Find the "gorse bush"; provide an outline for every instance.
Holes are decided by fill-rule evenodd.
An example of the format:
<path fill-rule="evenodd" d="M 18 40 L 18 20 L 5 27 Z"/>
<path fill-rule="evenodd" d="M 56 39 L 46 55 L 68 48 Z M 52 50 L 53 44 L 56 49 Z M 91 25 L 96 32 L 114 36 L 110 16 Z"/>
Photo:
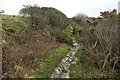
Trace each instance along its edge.
<path fill-rule="evenodd" d="M 64 23 L 65 22 L 67 21 L 67 17 L 62 13 L 56 9 L 52 8 L 51 9 L 51 10 L 49 14 L 49 24 L 54 27 L 58 27 L 65 28 Z"/>
<path fill-rule="evenodd" d="M 118 19 L 117 14 L 116 14 L 111 17 L 104 18 L 97 23 L 100 23 L 96 26 L 94 26 L 95 30 L 94 29 L 94 33 L 90 33 L 90 28 L 88 26 L 84 27 L 84 32 L 85 40 L 83 42 L 84 47 L 82 55 L 83 62 L 81 62 L 85 65 L 89 65 L 89 69 L 91 70 L 96 69 L 96 70 L 97 71 L 92 74 L 96 77 L 111 78 L 120 77 L 118 76 L 120 73 L 120 58 L 118 46 L 118 25 L 117 21 Z"/>
<path fill-rule="evenodd" d="M 88 16 L 86 14 L 80 13 L 76 15 L 75 18 L 75 19 L 79 20 L 80 19 L 87 18 Z"/>
<path fill-rule="evenodd" d="M 32 6 L 30 5 L 24 5 L 24 8 L 21 9 L 19 13 L 20 13 L 20 15 L 27 17 L 29 17 L 30 18 L 32 23 L 31 24 L 32 27 L 38 28 L 42 28 L 42 29 L 48 25 L 51 25 L 53 29 L 54 28 L 65 28 L 64 23 L 65 22 L 67 22 L 67 18 L 66 15 L 65 15 L 61 12 L 54 8 L 52 8 L 42 7 L 42 8 L 37 5 Z"/>
<path fill-rule="evenodd" d="M 69 33 L 67 33 L 63 30 L 57 30 L 59 31 L 54 30 L 53 32 L 52 30 L 52 35 L 56 37 L 57 41 L 63 43 L 69 43 L 67 44 L 72 45 L 73 36 Z"/>
<path fill-rule="evenodd" d="M 80 33 L 79 32 L 81 31 L 82 27 L 80 27 L 77 23 L 73 22 L 71 22 L 65 29 L 53 30 L 51 32 L 52 35 L 56 37 L 57 41 L 61 42 L 62 43 L 67 43 L 71 45 L 72 45 L 73 42 L 72 42 L 74 38 L 78 41 L 80 41 Z M 71 28 L 72 26 L 72 30 Z M 72 32 L 71 33 L 71 31 L 72 31 Z"/>
<path fill-rule="evenodd" d="M 74 22 L 75 22 L 81 26 L 86 26 L 87 24 L 86 20 L 87 21 L 88 20 L 88 16 L 86 14 L 80 13 L 78 14 L 72 18 Z"/>
<path fill-rule="evenodd" d="M 82 27 L 77 24 L 78 23 L 73 22 L 69 25 L 73 27 L 73 34 L 72 32 L 73 37 L 77 40 L 77 42 L 81 41 L 81 35 L 80 37 L 81 33 L 80 32 L 82 31 Z"/>

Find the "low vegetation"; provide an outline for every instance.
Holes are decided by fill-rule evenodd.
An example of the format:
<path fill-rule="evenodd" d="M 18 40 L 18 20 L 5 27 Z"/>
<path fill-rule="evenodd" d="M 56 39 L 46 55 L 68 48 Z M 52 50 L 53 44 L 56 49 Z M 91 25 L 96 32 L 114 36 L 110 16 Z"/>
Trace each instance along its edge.
<path fill-rule="evenodd" d="M 82 27 L 77 24 L 78 23 L 72 22 L 67 26 L 65 27 L 67 28 L 60 30 L 52 30 L 51 34 L 56 37 L 57 41 L 61 42 L 62 43 L 69 43 L 67 44 L 72 45 L 73 42 L 72 42 L 74 38 L 79 42 L 80 40 L 81 42 L 80 32 L 82 29 Z M 73 32 L 71 32 L 71 25 L 73 28 Z"/>
<path fill-rule="evenodd" d="M 51 75 L 54 70 L 57 66 L 61 60 L 69 51 L 70 50 L 70 46 L 66 45 L 63 45 L 59 47 L 53 54 L 49 59 L 45 59 L 40 62 L 39 68 L 35 73 L 35 75 L 36 73 L 35 78 L 50 78 Z"/>
<path fill-rule="evenodd" d="M 116 12 L 116 10 L 114 10 L 110 12 L 105 11 L 101 16 L 103 16 L 103 18 L 90 18 L 86 20 L 87 22 L 86 26 L 84 26 L 83 31 L 84 40 L 81 42 L 83 46 L 83 49 L 81 53 L 81 57 L 80 59 L 82 60 L 81 65 L 87 66 L 89 65 L 86 70 L 88 69 L 90 71 L 86 71 L 89 73 L 89 72 L 94 75 L 89 78 L 116 78 L 120 77 L 118 76 L 120 72 L 120 58 L 118 46 L 118 24 L 117 22 L 118 16 Z M 107 15 L 105 14 L 108 13 Z"/>
<path fill-rule="evenodd" d="M 31 22 L 26 18 L 22 18 L 21 16 L 7 15 L 3 15 L 2 18 L 2 22 L 1 22 L 3 30 L 3 34 L 4 33 L 8 35 L 18 32 L 22 32 L 22 33 L 26 31 L 27 30 L 31 29 L 29 26 L 31 25 L 29 23 Z"/>
<path fill-rule="evenodd" d="M 32 22 L 31 25 L 31 27 L 36 27 L 34 28 L 40 29 L 41 28 L 42 29 L 48 25 L 50 25 L 52 29 L 56 29 L 57 28 L 58 29 L 65 28 L 65 26 L 68 21 L 66 15 L 65 15 L 61 12 L 54 8 L 52 8 L 42 7 L 42 8 L 37 5 L 32 6 L 30 5 L 24 5 L 24 9 L 23 7 L 20 11 L 20 15 L 24 16 L 25 17 L 29 17 Z"/>
<path fill-rule="evenodd" d="M 61 28 L 58 27 L 54 28 L 53 27 L 51 31 L 51 26 L 49 25 L 47 25 L 43 28 L 37 28 L 32 26 L 32 20 L 27 16 L 22 16 L 6 15 L 2 15 L 2 17 L 3 39 L 7 42 L 3 45 L 3 66 L 2 68 L 3 72 L 3 76 L 9 78 L 7 77 L 16 78 L 24 78 L 35 77 L 33 76 L 34 74 L 37 78 L 38 77 L 37 73 L 42 73 L 44 74 L 40 74 L 39 77 L 49 77 L 52 72 L 61 59 L 63 57 L 66 55 L 70 48 L 70 46 L 66 44 L 68 42 L 62 43 L 61 44 L 59 40 L 57 43 L 57 38 L 53 36 L 51 36 L 51 33 L 53 30 L 56 31 Z M 39 66 L 41 65 L 45 66 L 48 65 L 48 63 L 50 68 L 47 72 L 46 69 L 49 66 L 45 67 Z M 49 10 L 55 11 L 55 9 L 51 9 Z M 61 14 L 59 11 L 57 12 L 60 14 Z M 62 30 L 65 32 L 65 31 L 63 28 Z M 50 62 L 48 61 L 47 63 L 47 60 L 50 60 Z M 49 64 L 49 63 L 53 63 L 54 64 Z M 49 75 L 45 75 L 48 74 L 50 74 Z M 42 71 L 43 69 L 43 72 L 41 72 Z M 64 33 L 63 34 L 64 36 Z M 40 71 L 39 70 L 40 68 Z"/>
<path fill-rule="evenodd" d="M 72 64 L 70 67 L 71 72 L 70 73 L 70 77 L 73 78 L 119 78 L 120 70 L 120 58 L 118 44 L 118 22 L 117 24 L 118 15 L 115 9 L 112 11 L 99 12 L 101 13 L 101 17 L 95 18 L 89 17 L 83 14 L 79 14 L 76 16 L 70 19 L 66 17 L 63 13 L 54 8 L 40 7 L 37 5 L 32 6 L 30 5 L 25 5 L 23 6 L 25 7 L 20 10 L 20 14 L 19 16 L 13 15 L 2 15 L 2 22 L 3 34 L 3 38 L 6 42 L 2 45 L 3 53 L 3 76 L 9 78 L 7 77 L 14 78 L 49 78 L 51 74 L 60 61 L 68 52 L 72 46 L 74 37 L 76 39 L 78 43 L 82 45 L 82 46 L 76 54 L 77 59 L 78 57 L 77 64 Z M 71 25 L 73 29 L 73 33 L 71 30 Z M 63 72 L 67 72 L 64 69 Z"/>
<path fill-rule="evenodd" d="M 4 21 L 3 19 L 3 23 L 6 24 L 2 26 L 3 28 L 3 38 L 6 42 L 6 44 L 4 44 L 2 48 L 3 48 L 3 65 L 2 69 L 3 71 L 3 75 L 7 77 L 24 77 L 24 75 L 23 73 L 28 73 L 26 72 L 30 70 L 34 69 L 33 70 L 38 68 L 38 61 L 44 59 L 46 59 L 50 57 L 54 51 L 55 50 L 56 50 L 60 43 L 56 42 L 56 39 L 50 35 L 49 34 L 47 31 L 47 29 L 43 30 L 36 30 L 33 28 L 31 28 L 27 22 L 26 18 L 22 18 L 21 16 L 14 16 L 16 17 L 6 15 L 4 16 L 3 14 Z M 6 29 L 8 25 L 9 28 L 10 26 L 10 29 Z M 21 68 L 20 72 L 19 73 L 19 68 Z M 12 32 L 12 30 L 15 30 L 15 32 Z M 16 71 L 17 69 L 18 71 Z M 21 75 L 22 73 L 23 75 Z"/>

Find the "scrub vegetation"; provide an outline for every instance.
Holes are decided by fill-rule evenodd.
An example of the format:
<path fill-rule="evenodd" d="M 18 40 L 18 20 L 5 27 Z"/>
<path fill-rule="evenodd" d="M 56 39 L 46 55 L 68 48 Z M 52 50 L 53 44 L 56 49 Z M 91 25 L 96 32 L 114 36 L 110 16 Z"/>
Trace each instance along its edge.
<path fill-rule="evenodd" d="M 77 63 L 70 66 L 70 78 L 82 78 L 80 79 L 89 78 L 120 78 L 120 56 L 118 44 L 119 44 L 118 28 L 119 20 L 119 14 L 117 14 L 117 10 L 115 9 L 111 11 L 108 11 L 100 12 L 101 17 L 88 17 L 87 15 L 83 14 L 79 14 L 75 16 L 72 18 L 67 18 L 67 16 L 60 11 L 54 8 L 48 7 L 40 7 L 37 5 L 25 5 L 23 6 L 25 7 L 20 10 L 19 15 L 7 15 L 1 14 L 2 18 L 2 20 L 0 24 L 2 24 L 2 46 L 2 55 L 3 59 L 2 63 L 2 72 L 3 78 L 50 78 L 51 75 L 54 70 L 62 59 L 70 50 L 73 46 L 73 39 L 77 39 L 76 40 L 81 46 L 77 53 L 76 52 Z M 71 32 L 71 25 L 73 29 L 73 32 Z M 63 70 L 64 74 L 67 71 Z"/>

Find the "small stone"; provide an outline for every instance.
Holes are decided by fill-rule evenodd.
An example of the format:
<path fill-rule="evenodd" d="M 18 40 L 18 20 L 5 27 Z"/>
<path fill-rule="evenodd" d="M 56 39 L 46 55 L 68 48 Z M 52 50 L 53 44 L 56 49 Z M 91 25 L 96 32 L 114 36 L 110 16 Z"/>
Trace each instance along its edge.
<path fill-rule="evenodd" d="M 56 74 L 60 74 L 60 71 L 57 69 L 55 69 Z"/>
<path fill-rule="evenodd" d="M 71 62 L 72 60 L 70 57 L 69 61 Z"/>
<path fill-rule="evenodd" d="M 61 72 L 62 69 L 60 67 L 56 68 Z"/>
<path fill-rule="evenodd" d="M 70 64 L 77 64 L 76 61 L 74 61 Z"/>
<path fill-rule="evenodd" d="M 69 78 L 69 74 L 67 73 L 63 73 L 62 78 Z"/>
<path fill-rule="evenodd" d="M 78 60 L 75 56 L 76 53 L 80 47 L 76 40 L 74 39 L 73 38 L 73 43 L 74 47 L 72 48 L 71 49 L 69 53 L 62 59 L 58 66 L 55 70 L 56 71 L 52 74 L 51 78 L 69 78 L 69 71 L 70 73 L 69 68 L 72 63 L 73 64 L 77 64 L 77 60 Z M 62 69 L 63 71 L 64 69 L 68 72 L 66 73 L 62 73 Z"/>
<path fill-rule="evenodd" d="M 67 60 L 63 59 L 62 58 L 62 62 L 65 62 Z"/>
<path fill-rule="evenodd" d="M 67 57 L 65 58 L 66 62 L 69 58 Z"/>

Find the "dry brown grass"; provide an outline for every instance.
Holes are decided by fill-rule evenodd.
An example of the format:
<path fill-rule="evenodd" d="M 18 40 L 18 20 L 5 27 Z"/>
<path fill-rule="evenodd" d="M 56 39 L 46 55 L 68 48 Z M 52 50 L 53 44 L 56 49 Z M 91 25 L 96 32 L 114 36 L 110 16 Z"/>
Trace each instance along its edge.
<path fill-rule="evenodd" d="M 38 62 L 43 59 L 48 58 L 50 57 L 53 51 L 57 48 L 58 44 L 55 39 L 55 38 L 40 31 L 28 31 L 30 32 L 22 33 L 23 34 L 16 33 L 10 36 L 6 35 L 3 35 L 3 38 L 6 40 L 7 44 L 3 46 L 3 74 L 7 73 L 10 74 L 15 72 L 16 70 L 15 71 L 15 66 L 17 66 L 17 65 L 28 70 L 31 69 L 37 69 L 38 65 Z"/>

